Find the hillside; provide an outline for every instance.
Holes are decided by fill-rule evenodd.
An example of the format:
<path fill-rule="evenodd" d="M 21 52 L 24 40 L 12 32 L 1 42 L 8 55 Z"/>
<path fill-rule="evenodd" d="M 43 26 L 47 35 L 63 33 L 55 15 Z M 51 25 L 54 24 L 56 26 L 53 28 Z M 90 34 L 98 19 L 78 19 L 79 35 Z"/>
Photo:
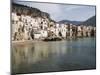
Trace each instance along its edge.
<path fill-rule="evenodd" d="M 62 23 L 66 24 L 69 23 L 73 24 L 78 25 L 82 23 L 81 21 L 76 21 L 64 20 L 60 20 L 62 21 L 57 22 L 61 24 Z"/>
<path fill-rule="evenodd" d="M 81 24 L 87 25 L 96 26 L 96 15 L 90 18 Z"/>
<path fill-rule="evenodd" d="M 54 21 L 49 17 L 51 16 L 47 13 L 40 10 L 39 9 L 27 6 L 14 3 L 12 3 L 12 12 L 17 12 L 18 15 L 24 14 L 25 15 L 29 15 L 33 17 L 40 17 L 49 19 L 50 21 Z"/>
<path fill-rule="evenodd" d="M 14 3 L 12 3 L 12 12 L 17 12 L 18 15 L 22 14 L 27 15 L 29 15 L 33 17 L 39 17 L 46 18 L 50 21 L 57 22 L 51 19 L 49 14 L 40 10 L 39 9 L 27 6 Z M 58 22 L 59 24 L 64 23 L 64 24 L 69 23 L 77 25 L 83 25 L 81 24 L 86 25 L 96 26 L 96 16 L 94 16 L 92 17 L 87 20 L 83 22 L 81 21 L 74 21 L 66 20 L 62 20 Z"/>
<path fill-rule="evenodd" d="M 94 16 L 90 18 L 83 22 L 81 21 L 74 21 L 66 20 L 62 20 L 58 22 L 58 23 L 62 24 L 60 23 L 68 24 L 66 23 L 70 24 L 69 23 L 77 25 L 84 25 L 89 26 L 87 25 L 96 26 L 96 16 Z"/>

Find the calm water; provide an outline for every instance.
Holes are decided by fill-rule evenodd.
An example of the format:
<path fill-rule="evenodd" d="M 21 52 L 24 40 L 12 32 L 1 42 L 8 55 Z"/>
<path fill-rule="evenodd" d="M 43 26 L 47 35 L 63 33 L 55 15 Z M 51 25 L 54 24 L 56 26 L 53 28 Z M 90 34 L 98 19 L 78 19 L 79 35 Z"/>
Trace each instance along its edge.
<path fill-rule="evenodd" d="M 95 38 L 79 38 L 81 39 L 71 40 L 64 41 L 42 42 L 36 42 L 32 44 L 24 45 L 12 45 L 12 73 L 30 73 L 43 72 L 60 71 L 78 70 L 91 69 L 95 69 L 96 67 L 96 42 Z"/>

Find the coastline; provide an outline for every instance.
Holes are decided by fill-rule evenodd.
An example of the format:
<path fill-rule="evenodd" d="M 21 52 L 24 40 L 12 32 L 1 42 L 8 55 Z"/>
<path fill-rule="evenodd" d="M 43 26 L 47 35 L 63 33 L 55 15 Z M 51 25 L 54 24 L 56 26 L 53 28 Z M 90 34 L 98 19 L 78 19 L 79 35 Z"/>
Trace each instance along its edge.
<path fill-rule="evenodd" d="M 11 40 L 11 44 L 14 45 L 27 45 L 37 43 L 52 42 L 53 42 L 65 41 L 66 39 L 66 41 L 71 40 L 77 40 L 81 38 L 81 40 L 83 37 L 81 37 L 79 38 L 75 38 L 65 39 L 52 41 L 48 41 L 38 40 L 26 40 L 14 41 Z M 85 38 L 89 38 L 91 37 L 84 37 Z M 95 38 L 96 37 L 92 37 L 91 38 Z"/>
<path fill-rule="evenodd" d="M 38 42 L 43 42 L 45 41 L 35 40 L 21 40 L 19 41 L 11 41 L 12 45 L 23 45 L 32 44 Z"/>

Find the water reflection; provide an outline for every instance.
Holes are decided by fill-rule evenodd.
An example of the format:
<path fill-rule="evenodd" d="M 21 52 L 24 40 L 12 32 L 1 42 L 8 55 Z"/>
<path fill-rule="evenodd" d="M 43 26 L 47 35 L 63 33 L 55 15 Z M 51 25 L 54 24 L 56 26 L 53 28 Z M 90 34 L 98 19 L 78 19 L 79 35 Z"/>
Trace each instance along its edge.
<path fill-rule="evenodd" d="M 90 69 L 95 68 L 95 62 L 96 64 L 95 57 L 96 56 L 95 53 L 96 53 L 95 48 L 95 38 L 83 38 L 85 39 L 70 40 L 64 41 L 48 42 L 36 42 L 32 44 L 24 45 L 12 45 L 12 72 L 15 73 L 21 73 L 38 72 L 55 71 L 67 70 L 84 69 Z"/>

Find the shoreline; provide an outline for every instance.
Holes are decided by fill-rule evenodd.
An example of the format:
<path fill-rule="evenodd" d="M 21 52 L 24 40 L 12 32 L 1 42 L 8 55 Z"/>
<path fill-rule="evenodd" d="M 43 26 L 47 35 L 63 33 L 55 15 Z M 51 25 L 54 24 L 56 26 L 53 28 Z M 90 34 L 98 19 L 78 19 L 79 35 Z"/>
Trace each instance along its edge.
<path fill-rule="evenodd" d="M 32 44 L 38 42 L 44 42 L 46 41 L 34 40 L 23 40 L 19 41 L 11 41 L 12 45 L 26 45 L 24 44 L 28 45 L 26 44 Z"/>
<path fill-rule="evenodd" d="M 24 44 L 28 45 L 26 44 L 31 44 L 39 42 L 39 43 L 48 42 L 60 42 L 58 41 L 49 41 L 37 40 L 22 40 L 18 41 L 11 41 L 11 44 L 14 45 L 26 45 Z M 66 40 L 74 40 L 76 39 L 70 38 L 72 39 L 68 39 Z M 59 40 L 61 41 L 65 41 L 66 39 L 63 39 L 64 40 Z M 76 40 L 79 39 L 81 38 L 77 38 Z M 90 38 L 94 38 L 96 37 L 92 37 Z M 84 37 L 87 38 L 89 37 Z"/>

